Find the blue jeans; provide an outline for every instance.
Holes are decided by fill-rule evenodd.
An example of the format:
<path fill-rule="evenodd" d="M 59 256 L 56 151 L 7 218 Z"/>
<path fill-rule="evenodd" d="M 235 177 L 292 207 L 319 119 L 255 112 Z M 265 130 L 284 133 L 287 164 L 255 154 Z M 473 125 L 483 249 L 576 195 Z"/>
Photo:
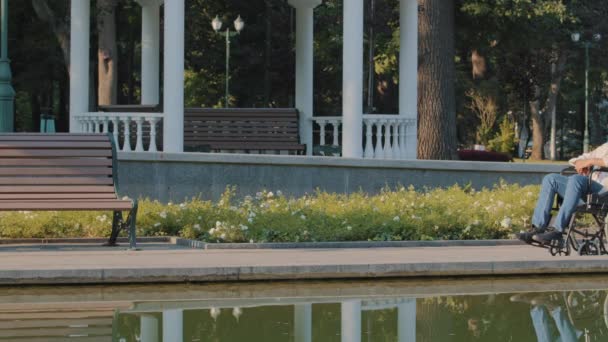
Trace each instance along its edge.
<path fill-rule="evenodd" d="M 551 210 L 556 194 L 563 198 L 563 202 L 553 223 L 553 227 L 557 230 L 563 232 L 565 228 L 569 225 L 571 217 L 578 205 L 583 204 L 584 196 L 590 192 L 596 194 L 602 191 L 603 185 L 597 182 L 593 181 L 589 187 L 589 177 L 581 175 L 564 176 L 559 174 L 549 174 L 543 178 L 541 189 L 535 210 L 532 219 L 532 223 L 535 227 L 542 228 L 546 228 L 549 223 L 551 216 Z"/>
<path fill-rule="evenodd" d="M 534 328 L 539 342 L 573 342 L 578 341 L 579 337 L 582 336 L 583 332 L 575 328 L 570 321 L 566 313 L 559 307 L 556 308 L 550 311 L 552 317 L 558 330 L 559 336 L 555 336 L 550 328 L 549 319 L 547 313 L 548 309 L 543 306 L 536 306 L 531 309 L 530 313 L 532 318 Z"/>

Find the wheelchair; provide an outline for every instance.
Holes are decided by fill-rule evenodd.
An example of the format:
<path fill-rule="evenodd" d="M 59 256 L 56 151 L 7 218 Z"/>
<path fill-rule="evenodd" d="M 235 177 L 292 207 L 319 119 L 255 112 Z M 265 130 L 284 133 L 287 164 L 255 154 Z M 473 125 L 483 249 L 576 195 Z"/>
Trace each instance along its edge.
<path fill-rule="evenodd" d="M 530 243 L 531 245 L 548 249 L 552 256 L 559 255 L 563 255 L 567 256 L 573 253 L 580 255 L 601 255 L 608 254 L 606 237 L 608 236 L 608 229 L 606 217 L 608 213 L 608 191 L 598 194 L 589 193 L 585 195 L 587 201 L 577 207 L 570 220 L 563 242 L 552 240 L 550 244 L 544 244 L 534 240 Z M 594 221 L 588 225 L 581 224 L 581 219 L 585 214 L 590 214 Z M 569 167 L 561 171 L 561 175 L 569 176 L 577 173 L 573 167 Z M 598 172 L 608 172 L 608 168 L 594 168 L 589 176 L 589 182 L 592 183 L 592 174 Z M 552 210 L 558 211 L 562 200 L 558 195 L 557 204 Z"/>

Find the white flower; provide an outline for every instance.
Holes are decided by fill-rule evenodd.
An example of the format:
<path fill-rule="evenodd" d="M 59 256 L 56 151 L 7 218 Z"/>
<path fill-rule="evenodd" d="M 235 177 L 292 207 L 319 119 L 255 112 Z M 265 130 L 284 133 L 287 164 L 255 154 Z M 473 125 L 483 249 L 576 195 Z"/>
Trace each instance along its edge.
<path fill-rule="evenodd" d="M 310 233 L 306 230 L 304 230 L 303 235 L 307 235 Z"/>
<path fill-rule="evenodd" d="M 301 215 L 300 217 L 302 220 L 306 220 L 306 216 L 305 215 Z"/>
<path fill-rule="evenodd" d="M 253 218 L 251 217 L 249 218 L 248 219 L 247 221 L 250 223 L 253 223 Z"/>
<path fill-rule="evenodd" d="M 220 236 L 221 239 L 225 239 L 226 238 L 226 234 L 224 233 L 223 232 Z"/>
<path fill-rule="evenodd" d="M 465 233 L 469 233 L 471 229 L 471 226 L 469 225 L 467 225 L 465 229 L 462 231 Z"/>
<path fill-rule="evenodd" d="M 202 220 L 202 217 L 200 216 L 197 217 L 198 220 Z"/>
<path fill-rule="evenodd" d="M 218 228 L 220 228 L 222 224 L 220 221 L 216 221 L 215 227 Z"/>
<path fill-rule="evenodd" d="M 215 228 L 212 228 L 207 232 L 211 235 L 213 235 L 215 232 Z"/>
<path fill-rule="evenodd" d="M 159 213 L 159 216 L 164 219 L 167 217 L 167 213 L 164 211 L 163 211 Z"/>
<path fill-rule="evenodd" d="M 195 229 L 200 231 L 201 228 L 199 224 L 196 224 L 192 227 Z"/>
<path fill-rule="evenodd" d="M 249 202 L 253 200 L 253 199 L 250 195 L 246 195 L 244 199 L 246 202 Z"/>
<path fill-rule="evenodd" d="M 157 227 L 161 225 L 162 224 L 158 222 L 154 224 L 154 227 Z"/>
<path fill-rule="evenodd" d="M 184 209 L 186 207 L 186 203 L 180 203 L 179 207 L 182 209 Z"/>
<path fill-rule="evenodd" d="M 352 229 L 352 225 L 351 227 L 350 225 L 345 228 L 349 231 L 353 230 Z"/>
<path fill-rule="evenodd" d="M 374 207 L 373 210 L 375 212 L 379 211 L 380 210 L 376 207 Z"/>
<path fill-rule="evenodd" d="M 400 221 L 400 217 L 399 216 L 395 216 L 393 219 L 393 221 L 397 222 Z"/>
<path fill-rule="evenodd" d="M 168 205 L 171 206 L 174 204 L 172 202 L 168 202 Z"/>
<path fill-rule="evenodd" d="M 268 192 L 267 197 L 270 198 L 274 196 L 273 192 Z"/>
<path fill-rule="evenodd" d="M 416 220 L 420 220 L 421 218 L 421 217 L 414 215 L 412 215 L 411 218 Z"/>
<path fill-rule="evenodd" d="M 248 230 L 248 226 L 240 224 L 240 226 L 239 224 L 241 230 L 244 231 Z"/>
<path fill-rule="evenodd" d="M 220 206 L 224 204 L 224 200 L 223 199 L 219 201 L 218 204 L 219 206 L 220 204 Z"/>
<path fill-rule="evenodd" d="M 251 239 L 250 238 L 249 243 L 254 243 L 254 241 L 255 240 Z"/>
<path fill-rule="evenodd" d="M 505 217 L 500 223 L 502 227 L 506 229 L 511 228 L 512 222 L 511 218 L 509 217 Z"/>
<path fill-rule="evenodd" d="M 282 196 L 283 195 L 281 191 L 279 190 L 275 191 L 277 192 L 277 196 Z"/>
<path fill-rule="evenodd" d="M 261 199 L 263 197 L 263 193 L 261 192 L 257 192 L 256 195 L 256 199 Z"/>

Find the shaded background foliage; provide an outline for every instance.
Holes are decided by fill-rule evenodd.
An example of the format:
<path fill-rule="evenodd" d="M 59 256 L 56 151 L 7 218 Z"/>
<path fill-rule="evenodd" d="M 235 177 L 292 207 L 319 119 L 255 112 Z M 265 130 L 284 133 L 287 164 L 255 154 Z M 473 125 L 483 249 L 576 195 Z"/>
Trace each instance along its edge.
<path fill-rule="evenodd" d="M 551 82 L 559 81 L 560 88 L 555 100 L 558 136 L 558 154 L 563 159 L 582 150 L 583 114 L 584 51 L 570 40 L 570 32 L 601 33 L 605 38 L 591 49 L 590 90 L 590 128 L 592 146 L 606 141 L 606 99 L 608 76 L 606 71 L 608 31 L 608 0 L 449 0 L 455 3 L 455 89 L 458 141 L 462 148 L 478 143 L 480 119 L 470 107 L 471 99 L 465 95 L 473 89 L 482 96 L 493 99 L 497 104 L 495 124 L 491 128 L 490 139 L 508 135 L 500 130 L 500 123 L 509 119 L 517 136 L 523 137 L 522 127 L 531 127 L 534 117 L 540 124 L 542 137 L 529 140 L 539 144 L 548 141 L 551 104 L 549 100 Z M 212 31 L 210 21 L 218 14 L 227 26 L 240 14 L 245 22 L 245 30 L 231 41 L 231 107 L 288 107 L 294 105 L 295 78 L 295 10 L 283 0 L 218 1 L 186 0 L 186 66 L 185 105 L 200 107 L 223 106 L 225 54 L 224 38 Z M 40 114 L 51 111 L 58 116 L 58 130 L 67 130 L 68 95 L 68 69 L 55 28 L 69 24 L 69 0 L 9 1 L 9 55 L 12 61 L 13 83 L 16 92 L 16 128 L 20 131 L 38 131 Z M 398 113 L 399 0 L 365 0 L 364 71 L 364 106 L 366 113 Z M 314 70 L 315 74 L 314 115 L 336 115 L 341 112 L 342 60 L 342 0 L 326 0 L 315 11 Z M 117 30 L 118 104 L 136 104 L 140 101 L 141 63 L 141 15 L 139 5 L 132 0 L 119 0 L 116 9 Z M 96 89 L 97 76 L 96 1 L 91 2 L 91 89 Z M 35 1 L 45 3 L 53 12 L 55 27 L 36 14 L 32 5 Z M 559 62 L 560 55 L 566 60 L 561 73 L 552 72 L 551 65 Z M 510 144 L 498 143 L 503 148 L 515 153 L 515 138 Z M 91 109 L 95 109 L 96 98 L 92 91 Z M 373 60 L 367 56 L 373 48 Z"/>

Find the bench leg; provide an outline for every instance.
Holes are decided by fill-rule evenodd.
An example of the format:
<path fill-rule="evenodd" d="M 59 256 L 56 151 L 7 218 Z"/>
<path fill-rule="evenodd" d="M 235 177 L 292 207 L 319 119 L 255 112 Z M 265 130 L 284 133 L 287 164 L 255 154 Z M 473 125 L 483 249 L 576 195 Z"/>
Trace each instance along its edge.
<path fill-rule="evenodd" d="M 112 230 L 110 237 L 107 243 L 103 245 L 110 246 L 117 246 L 116 241 L 122 227 L 123 218 L 122 213 L 121 211 L 114 211 L 113 213 Z"/>

